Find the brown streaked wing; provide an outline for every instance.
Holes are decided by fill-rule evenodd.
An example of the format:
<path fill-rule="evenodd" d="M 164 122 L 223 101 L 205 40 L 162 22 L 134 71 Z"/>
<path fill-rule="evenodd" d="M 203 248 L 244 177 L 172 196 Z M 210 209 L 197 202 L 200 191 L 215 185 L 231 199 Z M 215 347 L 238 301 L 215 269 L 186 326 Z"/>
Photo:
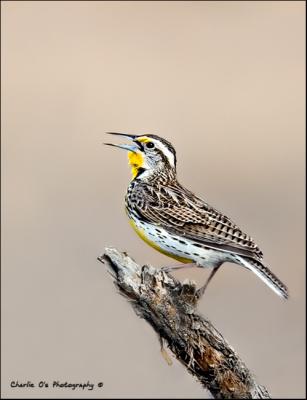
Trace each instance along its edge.
<path fill-rule="evenodd" d="M 185 237 L 199 244 L 222 251 L 229 252 L 257 259 L 261 259 L 263 255 L 261 251 L 250 237 L 243 232 L 234 222 L 186 189 L 176 186 L 173 191 L 171 187 L 164 187 L 154 191 L 147 188 L 145 184 L 138 185 L 137 191 L 143 191 L 137 195 L 142 198 L 142 205 L 134 203 L 138 213 L 148 220 L 160 226 L 173 234 Z"/>

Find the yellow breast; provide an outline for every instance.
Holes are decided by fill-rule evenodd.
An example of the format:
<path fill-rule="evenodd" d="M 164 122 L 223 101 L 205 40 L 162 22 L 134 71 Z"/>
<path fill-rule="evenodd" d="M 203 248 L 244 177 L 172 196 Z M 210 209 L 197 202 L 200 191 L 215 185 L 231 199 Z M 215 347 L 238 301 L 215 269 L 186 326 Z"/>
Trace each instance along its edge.
<path fill-rule="evenodd" d="M 129 219 L 130 224 L 135 231 L 142 240 L 143 240 L 149 245 L 161 253 L 183 263 L 189 263 L 193 262 L 193 260 L 175 255 L 160 247 L 159 244 L 149 239 L 144 230 L 140 229 L 135 223 L 132 219 Z"/>

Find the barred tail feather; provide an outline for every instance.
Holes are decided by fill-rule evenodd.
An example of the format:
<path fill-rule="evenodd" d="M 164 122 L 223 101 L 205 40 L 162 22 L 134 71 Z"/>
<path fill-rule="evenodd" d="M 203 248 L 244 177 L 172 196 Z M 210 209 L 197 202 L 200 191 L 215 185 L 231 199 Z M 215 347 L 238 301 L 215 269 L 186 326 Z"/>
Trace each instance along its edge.
<path fill-rule="evenodd" d="M 288 290 L 286 286 L 270 271 L 270 269 L 265 266 L 259 261 L 239 256 L 238 258 L 244 267 L 245 267 L 253 272 L 261 279 L 276 293 L 281 297 L 288 300 Z"/>

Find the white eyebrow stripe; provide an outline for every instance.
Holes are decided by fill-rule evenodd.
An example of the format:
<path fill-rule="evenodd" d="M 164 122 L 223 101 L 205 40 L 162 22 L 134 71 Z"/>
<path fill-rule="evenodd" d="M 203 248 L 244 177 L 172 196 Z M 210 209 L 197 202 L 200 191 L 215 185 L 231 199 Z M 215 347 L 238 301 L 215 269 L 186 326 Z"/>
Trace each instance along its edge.
<path fill-rule="evenodd" d="M 175 159 L 174 155 L 164 144 L 157 140 L 152 138 L 149 139 L 154 143 L 155 143 L 156 147 L 160 149 L 165 155 L 169 161 L 172 167 L 175 167 Z"/>

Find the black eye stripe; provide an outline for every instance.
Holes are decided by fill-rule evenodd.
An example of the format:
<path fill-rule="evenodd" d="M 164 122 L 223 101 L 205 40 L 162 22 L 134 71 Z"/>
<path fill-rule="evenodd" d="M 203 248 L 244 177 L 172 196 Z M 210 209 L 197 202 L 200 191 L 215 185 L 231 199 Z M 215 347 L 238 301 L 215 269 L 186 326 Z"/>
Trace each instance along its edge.
<path fill-rule="evenodd" d="M 160 142 L 165 145 L 168 149 L 173 155 L 174 156 L 174 160 L 175 166 L 177 161 L 176 158 L 176 154 L 175 150 L 170 142 L 165 139 L 160 137 L 156 135 L 150 134 L 148 134 L 147 137 L 154 139 Z"/>

